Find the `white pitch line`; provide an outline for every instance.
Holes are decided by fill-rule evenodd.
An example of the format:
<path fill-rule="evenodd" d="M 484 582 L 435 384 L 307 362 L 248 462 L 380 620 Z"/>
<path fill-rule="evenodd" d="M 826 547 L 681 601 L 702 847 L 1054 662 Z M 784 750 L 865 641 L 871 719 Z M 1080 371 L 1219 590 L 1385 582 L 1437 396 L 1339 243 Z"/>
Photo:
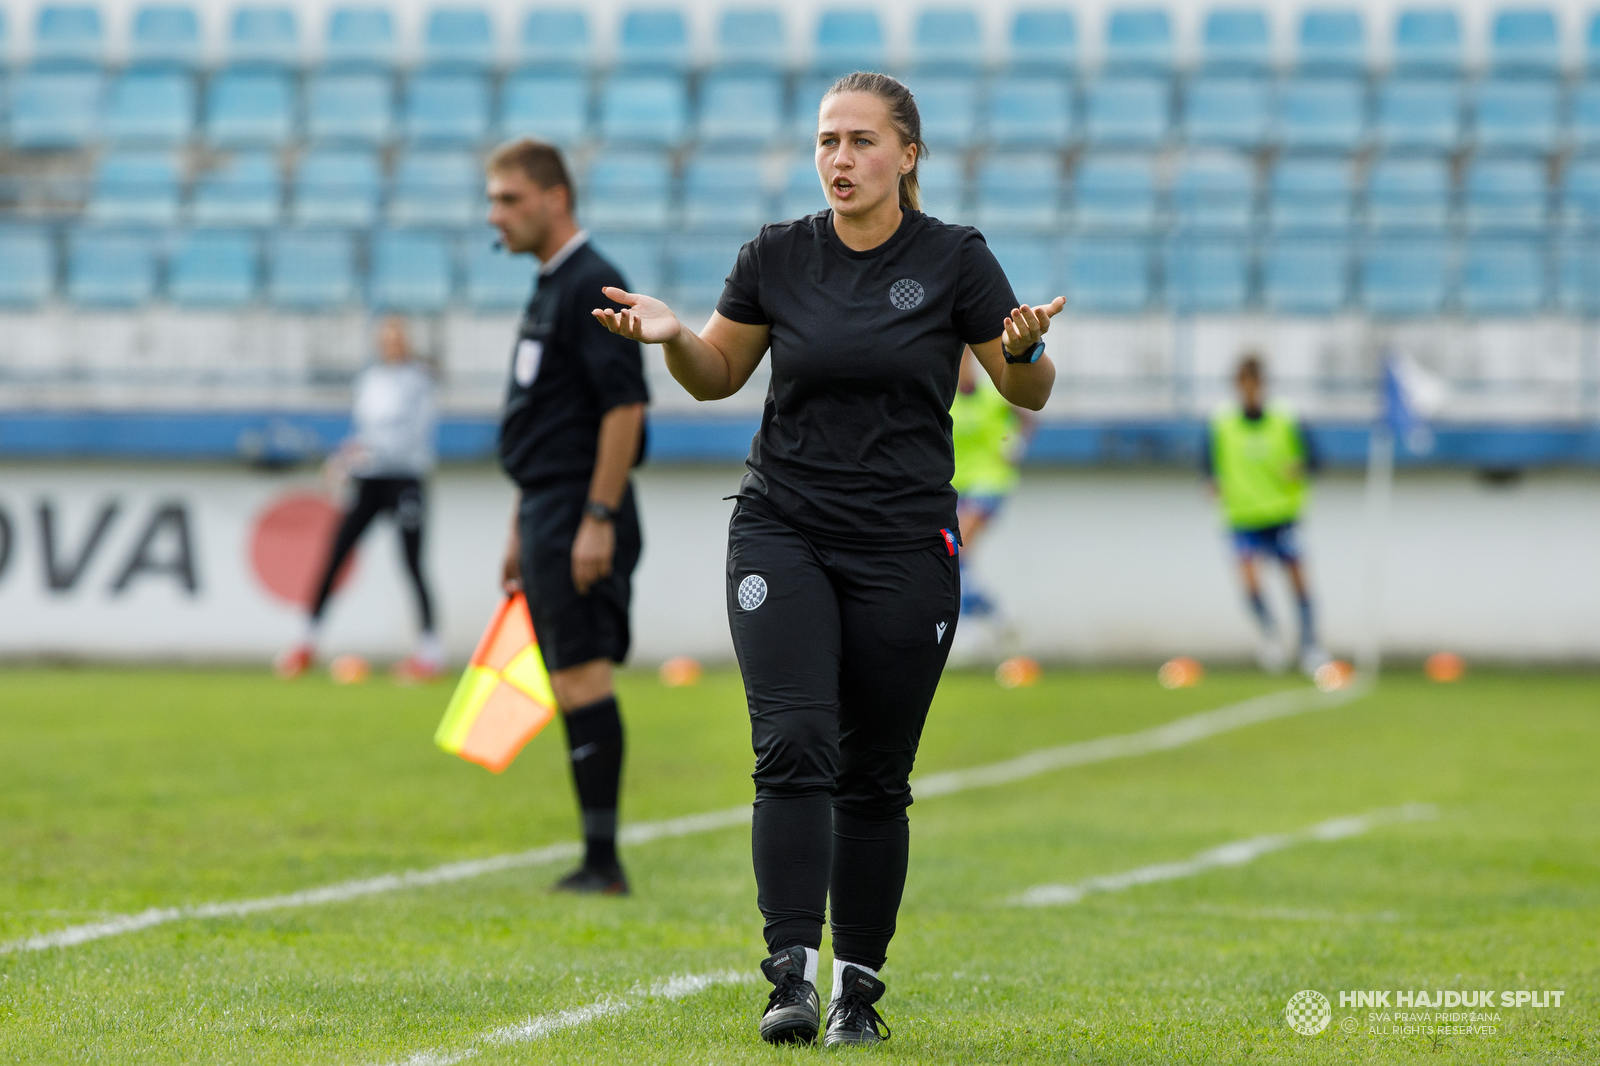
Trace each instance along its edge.
<path fill-rule="evenodd" d="M 1337 706 L 1367 693 L 1368 687 L 1360 684 L 1328 694 L 1306 687 L 1281 691 L 1193 715 L 1135 733 L 1111 736 L 1039 750 L 993 764 L 920 776 L 912 781 L 915 797 L 927 798 L 1014 782 L 1058 769 L 1170 750 L 1255 724 Z M 308 890 L 253 899 L 151 909 L 0 943 L 0 955 L 67 947 L 181 920 L 240 917 L 260 912 L 335 903 L 390 892 L 455 882 L 499 872 L 571 860 L 581 855 L 581 845 L 571 842 L 480 859 L 454 862 L 428 869 L 347 881 Z M 751 806 L 741 806 L 672 819 L 624 826 L 619 833 L 620 843 L 634 845 L 750 824 Z"/>
<path fill-rule="evenodd" d="M 1437 816 L 1437 807 L 1414 803 L 1325 821 L 1291 832 L 1267 835 L 1236 841 L 1203 851 L 1186 860 L 1145 866 L 1115 874 L 1104 875 L 1069 884 L 1045 884 L 1028 889 L 1010 902 L 1024 906 L 1072 905 L 1091 893 L 1114 892 L 1149 884 L 1191 877 L 1213 869 L 1245 865 L 1263 856 L 1302 843 L 1332 841 L 1360 835 L 1380 825 L 1431 819 Z"/>
<path fill-rule="evenodd" d="M 753 980 L 753 975 L 730 970 L 713 973 L 675 976 L 656 983 L 646 990 L 632 992 L 622 997 L 607 996 L 583 1006 L 536 1016 L 517 1024 L 498 1028 L 479 1035 L 468 1047 L 455 1052 L 423 1051 L 397 1062 L 392 1066 L 452 1066 L 478 1055 L 482 1044 L 511 1045 L 535 1041 L 555 1032 L 579 1027 L 602 1018 L 628 1012 L 652 999 L 680 1000 L 717 985 L 747 983 Z"/>

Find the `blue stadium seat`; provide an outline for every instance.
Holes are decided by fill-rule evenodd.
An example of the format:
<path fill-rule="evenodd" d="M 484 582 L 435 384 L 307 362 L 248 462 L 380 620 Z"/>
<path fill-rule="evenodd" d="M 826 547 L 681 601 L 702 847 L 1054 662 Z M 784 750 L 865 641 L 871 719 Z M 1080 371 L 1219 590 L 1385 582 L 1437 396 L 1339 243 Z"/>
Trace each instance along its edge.
<path fill-rule="evenodd" d="M 1165 258 L 1165 293 L 1169 308 L 1178 313 L 1210 312 L 1215 313 L 1242 311 L 1248 298 L 1250 267 L 1248 242 L 1242 237 L 1189 237 L 1179 236 L 1168 242 Z"/>
<path fill-rule="evenodd" d="M 96 72 L 60 70 L 30 70 L 19 77 L 14 87 L 10 120 L 10 139 L 12 146 L 21 149 L 80 149 L 97 136 L 104 85 L 102 76 Z"/>
<path fill-rule="evenodd" d="M 793 110 L 790 122 L 790 131 L 797 145 L 803 145 L 809 150 L 814 148 L 818 124 L 819 106 L 823 95 L 836 79 L 832 76 L 811 74 L 797 79 L 793 101 Z"/>
<path fill-rule="evenodd" d="M 1104 61 L 1107 70 L 1116 73 L 1150 73 L 1166 75 L 1173 66 L 1173 38 L 1169 14 L 1164 8 L 1152 7 L 1112 8 L 1107 18 Z"/>
<path fill-rule="evenodd" d="M 725 145 L 732 144 L 762 145 L 770 143 L 781 135 L 784 125 L 783 101 L 784 87 L 780 76 L 752 71 L 707 73 L 700 86 L 699 138 L 705 143 Z"/>
<path fill-rule="evenodd" d="M 793 158 L 787 170 L 784 189 L 780 199 L 778 215 L 781 219 L 801 218 L 828 208 L 828 204 L 815 163 L 814 158 L 800 154 Z"/>
<path fill-rule="evenodd" d="M 582 9 L 534 7 L 528 11 L 522 25 L 518 62 L 527 67 L 549 70 L 585 70 L 593 63 L 593 44 L 586 14 Z"/>
<path fill-rule="evenodd" d="M 811 68 L 815 73 L 835 76 L 855 70 L 876 70 L 884 67 L 884 35 L 877 11 L 869 8 L 835 8 L 823 11 L 818 22 Z"/>
<path fill-rule="evenodd" d="M 731 272 L 741 246 L 754 234 L 741 233 L 726 235 L 691 234 L 678 237 L 669 243 L 667 250 L 668 263 L 671 274 L 673 297 L 679 307 L 703 310 L 714 308 L 723 291 L 727 275 Z"/>
<path fill-rule="evenodd" d="M 306 87 L 306 135 L 314 142 L 341 142 L 366 145 L 380 145 L 388 142 L 394 135 L 393 83 L 388 73 L 343 69 L 333 73 L 320 73 L 308 79 Z"/>
<path fill-rule="evenodd" d="M 1080 162 L 1074 181 L 1073 195 L 1075 225 L 1082 231 L 1146 232 L 1154 227 L 1157 207 L 1155 176 L 1152 160 L 1142 157 L 1100 157 L 1088 156 Z"/>
<path fill-rule="evenodd" d="M 1436 314 L 1442 311 L 1448 292 L 1450 277 L 1450 250 L 1443 234 L 1436 231 L 1428 235 L 1380 238 L 1368 242 L 1360 254 L 1358 271 L 1361 303 L 1369 313 L 1382 316 L 1412 316 Z"/>
<path fill-rule="evenodd" d="M 1054 242 L 1043 237 L 1002 233 L 988 240 L 989 246 L 1006 275 L 1019 301 L 1032 305 L 1046 304 L 1062 293 L 1057 281 Z"/>
<path fill-rule="evenodd" d="M 1459 297 L 1462 311 L 1470 315 L 1523 315 L 1537 312 L 1544 304 L 1546 267 L 1542 241 L 1528 240 L 1474 238 L 1467 241 L 1462 265 Z"/>
<path fill-rule="evenodd" d="M 83 307 L 130 308 L 149 302 L 156 293 L 157 255 L 154 240 L 149 234 L 84 227 L 69 234 L 67 257 L 67 295 L 73 303 Z"/>
<path fill-rule="evenodd" d="M 1479 82 L 1476 92 L 1474 133 L 1479 151 L 1548 152 L 1555 148 L 1560 126 L 1558 86 L 1551 80 L 1515 80 L 1498 77 Z"/>
<path fill-rule="evenodd" d="M 611 142 L 670 147 L 680 143 L 686 136 L 688 124 L 688 99 L 684 81 L 680 77 L 652 75 L 619 75 L 611 78 L 602 89 L 600 104 L 600 127 L 602 137 Z"/>
<path fill-rule="evenodd" d="M 1060 156 L 1054 153 L 988 155 L 981 163 L 977 172 L 975 204 L 977 225 L 987 230 L 1005 228 L 1036 232 L 1053 230 L 1058 223 L 1062 197 L 1062 172 Z"/>
<path fill-rule="evenodd" d="M 285 6 L 247 6 L 236 7 L 230 24 L 228 54 L 229 63 L 236 66 L 257 66 L 277 68 L 292 68 L 299 64 L 301 57 L 296 18 L 292 9 Z"/>
<path fill-rule="evenodd" d="M 104 114 L 103 133 L 111 141 L 173 144 L 187 140 L 194 132 L 196 113 L 196 91 L 193 76 L 186 72 L 171 70 L 136 69 L 124 74 L 113 82 Z"/>
<path fill-rule="evenodd" d="M 1270 178 L 1268 205 L 1269 221 L 1274 231 L 1306 235 L 1344 235 L 1351 228 L 1354 202 L 1351 163 L 1342 159 L 1290 158 L 1281 159 Z"/>
<path fill-rule="evenodd" d="M 1407 74 L 1455 75 L 1460 73 L 1462 62 L 1462 43 L 1459 16 L 1452 7 L 1428 7 L 1401 10 L 1396 19 L 1394 41 L 1394 68 L 1398 73 Z"/>
<path fill-rule="evenodd" d="M 913 31 L 912 56 L 914 68 L 923 73 L 977 73 L 983 65 L 983 34 L 976 10 L 966 7 L 931 7 L 919 12 Z"/>
<path fill-rule="evenodd" d="M 1600 232 L 1600 160 L 1584 159 L 1570 162 L 1563 170 L 1560 194 L 1561 198 L 1560 219 L 1563 226 L 1572 231 Z"/>
<path fill-rule="evenodd" d="M 376 223 L 382 179 L 378 158 L 372 151 L 345 149 L 318 149 L 307 153 L 300 164 L 294 183 L 292 214 L 294 221 L 303 225 L 366 228 Z"/>
<path fill-rule="evenodd" d="M 1526 7 L 1499 10 L 1494 17 L 1491 33 L 1491 66 L 1495 74 L 1556 79 L 1560 74 L 1559 39 L 1555 13 L 1547 8 Z"/>
<path fill-rule="evenodd" d="M 1596 12 L 1590 18 L 1584 42 L 1584 70 L 1590 73 L 1600 71 L 1600 12 Z"/>
<path fill-rule="evenodd" d="M 1249 232 L 1254 222 L 1256 194 L 1256 177 L 1254 165 L 1247 158 L 1231 155 L 1192 157 L 1184 160 L 1178 170 L 1171 189 L 1172 218 L 1175 229 L 1182 233 L 1241 234 Z"/>
<path fill-rule="evenodd" d="M 1075 70 L 1078 63 L 1078 36 L 1074 13 L 1066 8 L 1023 8 L 1015 12 L 1010 30 L 1008 71 L 1012 73 L 1063 74 Z"/>
<path fill-rule="evenodd" d="M 1263 302 L 1266 311 L 1281 314 L 1327 314 L 1340 310 L 1347 303 L 1350 260 L 1349 241 L 1289 236 L 1273 238 L 1264 250 L 1261 270 Z"/>
<path fill-rule="evenodd" d="M 205 126 L 206 137 L 212 144 L 224 147 L 247 146 L 282 146 L 290 140 L 294 131 L 293 84 L 288 74 L 262 70 L 231 70 L 214 77 L 208 87 Z"/>
<path fill-rule="evenodd" d="M 192 70 L 201 64 L 201 47 L 198 16 L 193 8 L 188 6 L 146 5 L 138 9 L 134 16 L 130 37 L 129 58 L 133 67 L 141 69 L 164 67 Z"/>
<path fill-rule="evenodd" d="M 583 140 L 589 132 L 590 94 L 588 79 L 583 73 L 556 71 L 542 73 L 520 72 L 507 77 L 502 91 L 501 136 L 507 139 L 523 136 L 530 136 L 568 146 Z"/>
<path fill-rule="evenodd" d="M 918 104 L 924 139 L 931 148 L 963 149 L 972 144 L 976 137 L 978 112 L 978 84 L 976 79 L 957 75 L 917 77 L 910 84 Z"/>
<path fill-rule="evenodd" d="M 1170 119 L 1170 87 L 1166 79 L 1137 77 L 1103 77 L 1089 85 L 1086 102 L 1086 131 L 1088 140 L 1095 144 L 1136 147 L 1153 147 L 1159 145 L 1167 135 Z"/>
<path fill-rule="evenodd" d="M 1376 136 L 1384 148 L 1448 152 L 1455 148 L 1461 136 L 1461 95 L 1459 85 L 1454 81 L 1434 79 L 1393 78 L 1379 88 L 1376 112 Z"/>
<path fill-rule="evenodd" d="M 1204 76 L 1191 80 L 1186 88 L 1184 106 L 1184 125 L 1187 139 L 1193 144 L 1237 147 L 1256 147 L 1267 140 L 1270 126 L 1270 84 L 1263 79 L 1228 76 L 1222 77 Z"/>
<path fill-rule="evenodd" d="M 343 6 L 335 8 L 329 13 L 323 58 L 324 67 L 338 70 L 367 69 L 390 70 L 396 63 L 396 34 L 392 14 L 387 8 L 376 6 Z"/>
<path fill-rule="evenodd" d="M 774 74 L 788 65 L 787 37 L 782 11 L 776 8 L 743 7 L 724 9 L 719 17 L 716 46 L 715 63 L 720 70 L 750 70 Z"/>
<path fill-rule="evenodd" d="M 493 65 L 495 58 L 494 36 L 488 12 L 478 7 L 437 7 L 430 11 L 424 28 L 423 51 L 424 64 L 431 70 L 484 71 Z"/>
<path fill-rule="evenodd" d="M 439 233 L 399 230 L 374 233 L 370 247 L 369 301 L 376 310 L 417 313 L 438 312 L 447 308 L 452 296 L 454 268 L 452 250 L 448 239 Z"/>
<path fill-rule="evenodd" d="M 1313 8 L 1303 12 L 1300 23 L 1297 68 L 1302 74 L 1359 78 L 1365 74 L 1367 63 L 1364 19 L 1360 10 L 1353 8 Z"/>
<path fill-rule="evenodd" d="M 1212 73 L 1261 76 L 1269 73 L 1272 65 L 1270 32 L 1265 11 L 1254 7 L 1227 7 L 1210 10 L 1204 20 L 1202 32 L 1202 68 Z"/>
<path fill-rule="evenodd" d="M 96 6 L 71 4 L 46 4 L 37 9 L 32 60 L 35 68 L 98 67 L 104 59 L 104 34 L 99 10 Z"/>
<path fill-rule="evenodd" d="M 1553 268 L 1554 302 L 1557 309 L 1570 314 L 1593 316 L 1600 312 L 1600 243 L 1592 232 L 1564 234 L 1556 243 Z"/>
<path fill-rule="evenodd" d="M 6 226 L 0 228 L 0 307 L 23 309 L 36 307 L 49 299 L 54 289 L 55 275 L 55 254 L 49 235 L 41 229 Z"/>
<path fill-rule="evenodd" d="M 408 81 L 404 95 L 404 127 L 407 138 L 414 142 L 433 144 L 476 144 L 487 136 L 490 126 L 490 98 L 488 81 L 480 74 L 464 72 L 414 74 Z"/>
<path fill-rule="evenodd" d="M 681 74 L 689 68 L 691 60 L 687 28 L 682 12 L 675 8 L 654 7 L 629 10 L 624 14 L 618 44 L 618 61 L 623 68 L 634 71 L 653 71 Z"/>
<path fill-rule="evenodd" d="M 1276 138 L 1285 150 L 1355 152 L 1364 141 L 1366 121 L 1365 90 L 1362 82 L 1352 79 L 1338 79 L 1318 76 L 1297 78 L 1286 81 L 1279 93 Z"/>
<path fill-rule="evenodd" d="M 199 178 L 196 183 L 191 217 L 197 225 L 208 226 L 265 227 L 279 222 L 282 198 L 282 176 L 275 156 L 264 152 L 243 152 L 236 155 L 215 171 Z"/>
<path fill-rule="evenodd" d="M 161 226 L 173 224 L 177 218 L 179 206 L 180 177 L 177 159 L 172 153 L 161 151 L 122 151 L 105 154 L 96 168 L 86 215 L 97 223 Z"/>
<path fill-rule="evenodd" d="M 597 228 L 621 229 L 631 227 L 656 230 L 666 229 L 669 219 L 672 191 L 672 180 L 668 158 L 658 153 L 630 151 L 611 151 L 600 154 L 590 164 L 585 182 L 586 188 L 579 201 L 585 224 Z"/>
<path fill-rule="evenodd" d="M 249 233 L 224 230 L 191 230 L 180 237 L 168 260 L 167 293 L 172 302 L 182 307 L 227 309 L 245 306 L 253 301 L 257 293 L 259 276 L 257 239 Z"/>
<path fill-rule="evenodd" d="M 1526 159 L 1475 160 L 1467 170 L 1464 185 L 1464 213 L 1467 226 L 1474 231 L 1508 231 L 1532 233 L 1543 229 L 1549 204 L 1549 192 L 1544 164 Z"/>
<path fill-rule="evenodd" d="M 759 156 L 750 153 L 712 152 L 696 154 L 686 163 L 683 181 L 683 222 L 686 227 L 697 229 L 725 229 L 752 230 L 771 220 L 769 198 L 763 188 L 763 163 Z"/>
<path fill-rule="evenodd" d="M 665 293 L 664 270 L 664 243 L 659 235 L 624 230 L 615 232 L 596 231 L 592 238 L 597 249 L 617 266 L 630 291 L 659 296 Z"/>
<path fill-rule="evenodd" d="M 1450 176 L 1444 162 L 1431 159 L 1391 159 L 1378 160 L 1369 170 L 1366 199 L 1368 224 L 1371 229 L 1392 231 L 1444 229 L 1449 219 L 1451 204 Z"/>
<path fill-rule="evenodd" d="M 923 212 L 946 222 L 965 224 L 968 219 L 968 185 L 965 167 L 961 160 L 948 153 L 938 156 L 932 156 L 919 164 L 918 173 Z"/>
<path fill-rule="evenodd" d="M 1002 148 L 1027 147 L 1063 147 L 1075 141 L 1078 135 L 1070 86 L 1058 77 L 1035 75 L 1012 75 L 999 77 L 991 83 L 986 106 L 986 128 L 989 141 Z"/>
<path fill-rule="evenodd" d="M 345 307 L 357 296 L 354 240 L 348 232 L 333 230 L 279 230 L 272 234 L 268 247 L 267 292 L 270 302 L 279 307 L 302 311 L 324 311 Z"/>
<path fill-rule="evenodd" d="M 484 214 L 484 176 L 474 157 L 465 151 L 415 150 L 402 155 L 396 167 L 392 192 L 388 208 L 389 221 L 395 226 L 466 226 L 480 223 Z"/>
<path fill-rule="evenodd" d="M 1572 93 L 1569 134 L 1572 146 L 1578 152 L 1591 152 L 1600 147 L 1600 81 L 1589 80 L 1578 84 Z"/>
<path fill-rule="evenodd" d="M 469 240 L 465 263 L 464 292 L 468 306 L 477 311 L 509 311 L 519 309 L 526 304 L 533 290 L 538 264 L 531 256 L 510 254 L 503 250 L 496 249 L 488 239 L 475 237 Z"/>
<path fill-rule="evenodd" d="M 1148 241 L 1134 238 L 1092 237 L 1067 241 L 1064 251 L 1066 292 L 1069 304 L 1075 311 L 1093 313 L 1130 313 L 1145 310 L 1152 297 L 1151 259 Z"/>

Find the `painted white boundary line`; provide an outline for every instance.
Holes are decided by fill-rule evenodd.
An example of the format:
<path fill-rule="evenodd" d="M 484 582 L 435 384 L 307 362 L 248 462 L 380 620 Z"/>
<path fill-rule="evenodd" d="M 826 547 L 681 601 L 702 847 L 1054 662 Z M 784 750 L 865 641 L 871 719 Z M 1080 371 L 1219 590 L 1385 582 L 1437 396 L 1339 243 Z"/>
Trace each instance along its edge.
<path fill-rule="evenodd" d="M 579 1027 L 602 1018 L 627 1012 L 652 999 L 680 1000 L 717 985 L 747 983 L 754 980 L 753 975 L 730 970 L 706 974 L 674 976 L 623 996 L 607 996 L 583 1006 L 536 1016 L 520 1023 L 495 1029 L 479 1035 L 469 1047 L 454 1052 L 424 1051 L 399 1061 L 393 1066 L 451 1066 L 477 1056 L 482 1044 L 511 1045 L 535 1041 L 557 1031 Z"/>
<path fill-rule="evenodd" d="M 1437 807 L 1415 803 L 1325 821 L 1291 832 L 1267 835 L 1228 843 L 1200 852 L 1187 860 L 1150 865 L 1115 874 L 1094 877 L 1071 884 L 1049 884 L 1032 887 L 1010 901 L 1015 905 L 1042 906 L 1073 904 L 1092 893 L 1119 891 L 1143 885 L 1195 876 L 1212 869 L 1244 865 L 1260 857 L 1302 843 L 1337 840 L 1359 835 L 1381 825 L 1437 818 Z"/>
<path fill-rule="evenodd" d="M 998 763 L 913 778 L 913 792 L 920 799 L 1009 783 L 1064 768 L 1170 750 L 1251 725 L 1336 706 L 1363 696 L 1369 688 L 1359 684 L 1327 694 L 1307 687 L 1276 692 L 1197 714 L 1135 733 L 1112 736 L 1039 750 Z M 302 891 L 247 900 L 158 908 L 0 943 L 0 955 L 67 947 L 181 920 L 240 917 L 264 911 L 322 905 L 401 890 L 434 886 L 509 870 L 573 860 L 582 853 L 579 843 L 567 842 L 521 852 L 445 864 L 430 869 L 359 879 Z M 746 805 L 674 819 L 623 826 L 619 841 L 629 846 L 749 824 L 752 808 Z"/>

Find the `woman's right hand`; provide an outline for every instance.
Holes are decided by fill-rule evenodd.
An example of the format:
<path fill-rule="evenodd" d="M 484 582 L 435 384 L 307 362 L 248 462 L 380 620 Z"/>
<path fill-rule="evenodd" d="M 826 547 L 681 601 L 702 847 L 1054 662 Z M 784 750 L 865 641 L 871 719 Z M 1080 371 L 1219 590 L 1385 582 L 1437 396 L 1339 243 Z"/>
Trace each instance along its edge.
<path fill-rule="evenodd" d="M 626 310 L 593 309 L 592 315 L 614 333 L 642 343 L 663 344 L 676 340 L 683 328 L 674 313 L 663 301 L 646 295 L 630 293 L 614 287 L 606 287 L 601 290 L 613 302 L 623 305 Z"/>

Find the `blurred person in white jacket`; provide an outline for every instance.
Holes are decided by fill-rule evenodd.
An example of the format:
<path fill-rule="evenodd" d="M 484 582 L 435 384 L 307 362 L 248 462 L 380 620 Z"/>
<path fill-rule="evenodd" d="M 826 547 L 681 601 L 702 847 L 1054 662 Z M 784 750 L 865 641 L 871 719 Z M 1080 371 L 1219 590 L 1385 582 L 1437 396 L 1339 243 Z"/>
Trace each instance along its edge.
<path fill-rule="evenodd" d="M 300 642 L 278 657 L 277 674 L 287 679 L 303 673 L 313 662 L 321 622 L 341 569 L 374 518 L 392 513 L 398 526 L 407 571 L 415 595 L 421 632 L 415 651 L 395 669 L 399 679 L 422 682 L 441 675 L 444 665 L 443 648 L 436 634 L 433 606 L 421 561 L 425 516 L 424 480 L 435 466 L 436 415 L 433 380 L 428 368 L 413 356 L 404 319 L 392 315 L 379 322 L 376 334 L 377 360 L 359 374 L 355 383 L 351 435 L 328 462 L 329 472 L 351 478 L 351 501 L 333 539 Z"/>

